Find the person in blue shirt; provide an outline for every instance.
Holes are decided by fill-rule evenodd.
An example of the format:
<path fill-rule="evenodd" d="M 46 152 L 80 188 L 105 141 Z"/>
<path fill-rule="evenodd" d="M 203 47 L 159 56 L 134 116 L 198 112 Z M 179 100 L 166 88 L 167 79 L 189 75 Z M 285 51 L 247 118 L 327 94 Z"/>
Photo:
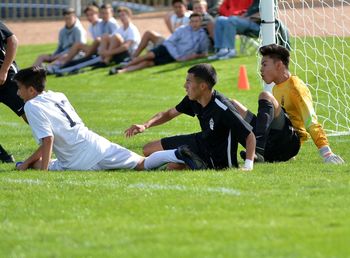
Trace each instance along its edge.
<path fill-rule="evenodd" d="M 190 25 L 180 27 L 166 40 L 163 43 L 146 54 L 135 58 L 123 68 L 113 68 L 110 70 L 110 74 L 122 73 L 139 70 L 148 67 L 170 63 L 176 61 L 186 61 L 207 56 L 209 41 L 205 30 L 201 28 L 202 22 L 202 15 L 194 13 L 190 17 Z"/>

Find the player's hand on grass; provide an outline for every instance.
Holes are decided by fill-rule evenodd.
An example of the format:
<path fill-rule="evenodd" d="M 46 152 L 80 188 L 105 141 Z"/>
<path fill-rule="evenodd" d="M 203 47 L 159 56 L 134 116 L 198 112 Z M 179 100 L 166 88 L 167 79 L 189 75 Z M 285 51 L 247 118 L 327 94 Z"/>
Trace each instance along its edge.
<path fill-rule="evenodd" d="M 339 156 L 333 153 L 330 148 L 329 146 L 323 146 L 323 147 L 319 149 L 320 154 L 323 158 L 325 163 L 338 164 L 343 164 L 345 163 L 343 159 Z"/>
<path fill-rule="evenodd" d="M 146 129 L 147 128 L 143 125 L 135 124 L 133 125 L 124 132 L 126 137 L 131 137 L 139 133 L 141 133 L 145 131 Z"/>
<path fill-rule="evenodd" d="M 245 163 L 241 169 L 243 171 L 252 171 L 253 169 L 253 161 L 248 159 L 247 160 L 246 158 Z"/>
<path fill-rule="evenodd" d="M 326 163 L 339 164 L 343 164 L 345 163 L 343 159 L 339 156 L 333 153 L 334 154 L 332 154 L 324 159 L 325 164 Z"/>
<path fill-rule="evenodd" d="M 16 165 L 16 169 L 19 170 L 24 171 L 28 169 L 28 164 L 25 162 L 17 162 Z"/>

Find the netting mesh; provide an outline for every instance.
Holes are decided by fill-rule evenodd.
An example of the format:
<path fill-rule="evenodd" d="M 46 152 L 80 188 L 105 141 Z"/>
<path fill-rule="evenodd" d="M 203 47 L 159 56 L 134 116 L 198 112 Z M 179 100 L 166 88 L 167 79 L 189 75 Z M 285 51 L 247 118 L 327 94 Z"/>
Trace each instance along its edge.
<path fill-rule="evenodd" d="M 312 93 L 316 111 L 319 121 L 323 126 L 328 134 L 350 134 L 350 41 L 350 1 L 332 0 L 311 0 L 307 1 L 295 0 L 280 0 L 277 9 L 277 18 L 283 22 L 289 30 L 291 47 L 291 62 L 290 69 L 292 73 L 298 75 L 309 87 Z"/>

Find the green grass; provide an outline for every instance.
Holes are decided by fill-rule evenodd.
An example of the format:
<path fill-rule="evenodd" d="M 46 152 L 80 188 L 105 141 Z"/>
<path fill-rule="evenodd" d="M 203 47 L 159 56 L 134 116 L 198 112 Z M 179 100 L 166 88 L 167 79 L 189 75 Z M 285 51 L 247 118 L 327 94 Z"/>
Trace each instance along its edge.
<path fill-rule="evenodd" d="M 15 171 L 12 165 L 0 164 L 0 257 L 350 257 L 350 217 L 350 168 L 348 164 L 337 166 L 323 164 L 313 143 L 309 141 L 304 144 L 296 160 L 279 164 L 256 164 L 253 172 L 246 173 L 238 170 L 197 172 L 139 172 L 127 171 L 105 172 L 50 172 L 28 171 L 23 173 Z M 184 95 L 183 85 L 187 70 L 193 62 L 181 64 L 171 64 L 124 75 L 109 77 L 106 69 L 63 78 L 48 77 L 48 89 L 64 92 L 89 128 L 106 137 L 139 153 L 145 143 L 166 136 L 197 131 L 199 127 L 196 119 L 182 116 L 165 125 L 153 128 L 131 139 L 124 138 L 123 132 L 130 124 L 144 121 L 157 112 L 176 105 Z M 253 56 L 213 62 L 219 76 L 218 90 L 245 103 L 254 112 L 257 108 L 257 97 L 261 89 L 261 83 L 256 72 L 257 59 Z M 13 153 L 17 160 L 24 160 L 36 147 L 30 129 L 2 104 L 0 115 L 1 126 L 0 143 Z M 53 45 L 20 47 L 17 59 L 21 67 L 27 67 L 39 53 L 53 49 Z M 349 147 L 350 136 L 330 137 L 331 148 L 348 162 L 350 155 Z M 236 88 L 239 64 L 246 64 L 251 86 L 251 91 L 240 91 Z"/>

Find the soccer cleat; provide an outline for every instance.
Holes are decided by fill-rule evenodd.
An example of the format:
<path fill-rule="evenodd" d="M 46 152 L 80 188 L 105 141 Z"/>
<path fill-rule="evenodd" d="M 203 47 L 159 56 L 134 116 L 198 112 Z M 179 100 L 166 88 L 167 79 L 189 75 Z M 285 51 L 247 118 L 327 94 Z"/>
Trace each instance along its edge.
<path fill-rule="evenodd" d="M 14 163 L 15 161 L 15 160 L 13 156 L 13 155 L 7 153 L 5 149 L 0 145 L 0 158 L 1 162 L 6 163 Z"/>
<path fill-rule="evenodd" d="M 200 170 L 207 169 L 207 166 L 205 162 L 197 155 L 191 151 L 187 145 L 183 145 L 179 147 L 178 148 L 175 152 L 176 157 L 181 160 L 184 161 L 187 166 L 190 167 L 191 170 Z"/>
<path fill-rule="evenodd" d="M 260 154 L 256 152 L 254 156 L 254 163 L 260 163 L 265 162 L 265 161 L 264 157 Z M 240 153 L 240 157 L 244 160 L 246 160 L 246 151 L 241 151 Z"/>

